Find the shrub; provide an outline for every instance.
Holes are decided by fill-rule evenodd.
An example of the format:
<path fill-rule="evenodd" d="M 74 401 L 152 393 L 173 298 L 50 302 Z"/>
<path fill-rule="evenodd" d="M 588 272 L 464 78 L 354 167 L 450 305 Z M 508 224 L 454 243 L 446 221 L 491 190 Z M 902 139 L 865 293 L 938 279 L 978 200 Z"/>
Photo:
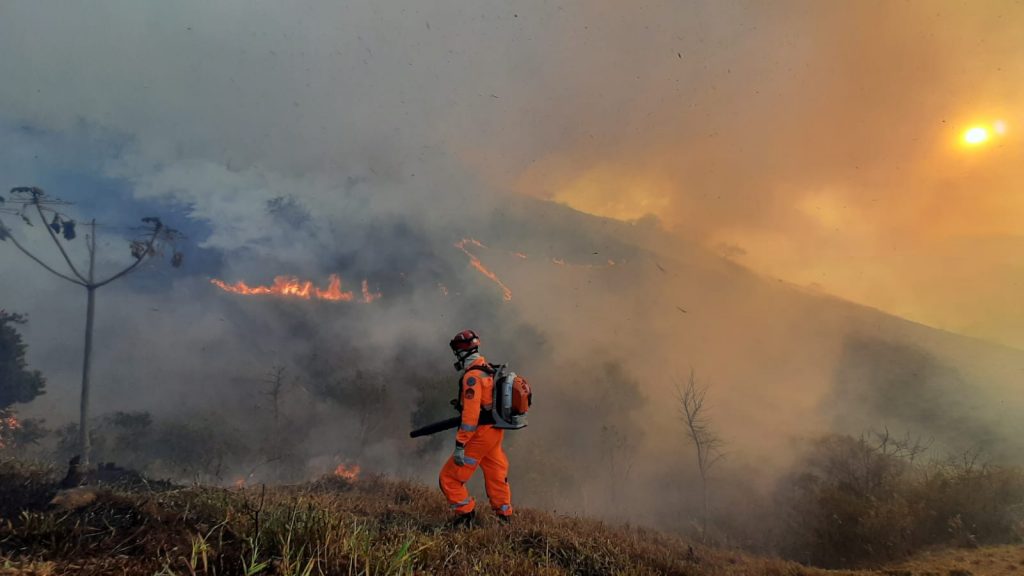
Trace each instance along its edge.
<path fill-rule="evenodd" d="M 778 545 L 783 555 L 803 562 L 828 567 L 872 565 L 899 559 L 928 546 L 998 544 L 1020 540 L 1021 504 L 1024 500 L 1024 475 L 1020 470 L 980 464 L 977 456 L 937 462 L 921 462 L 921 444 L 894 441 L 886 433 L 858 438 L 834 435 L 818 440 L 791 475 L 781 483 L 776 502 L 784 525 Z"/>

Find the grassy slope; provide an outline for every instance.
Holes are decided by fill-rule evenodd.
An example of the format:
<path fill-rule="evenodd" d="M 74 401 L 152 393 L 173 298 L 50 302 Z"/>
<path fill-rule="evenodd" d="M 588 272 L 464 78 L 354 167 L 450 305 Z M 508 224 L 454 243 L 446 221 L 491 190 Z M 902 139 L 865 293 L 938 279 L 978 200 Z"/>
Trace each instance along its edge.
<path fill-rule="evenodd" d="M 347 574 L 616 574 L 757 575 L 869 574 L 818 570 L 779 560 L 758 558 L 732 551 L 705 548 L 665 533 L 525 510 L 520 511 L 512 525 L 504 527 L 485 514 L 477 528 L 454 530 L 446 527 L 447 508 L 436 489 L 372 477 L 350 483 L 337 477 L 293 487 L 230 489 L 199 487 L 170 489 L 139 484 L 100 490 L 91 504 L 70 511 L 48 505 L 56 489 L 53 475 L 7 462 L 0 465 L 0 576 L 19 574 Z M 972 550 L 929 554 L 879 573 L 906 575 L 1014 574 L 1024 570 L 1024 547 Z"/>
<path fill-rule="evenodd" d="M 970 549 L 952 549 L 924 553 L 906 562 L 888 569 L 885 573 L 891 576 L 922 576 L 926 575 L 945 576 L 1007 576 L 1024 574 L 1024 546 L 1017 545 Z"/>
<path fill-rule="evenodd" d="M 301 486 L 236 490 L 204 487 L 152 491 L 144 486 L 101 491 L 93 503 L 71 511 L 47 505 L 55 490 L 52 476 L 7 465 L 0 469 L 0 574 L 132 573 L 223 574 L 261 573 L 268 574 L 724 574 L 814 574 L 819 572 L 782 561 L 752 558 L 742 554 L 693 546 L 678 537 L 636 528 L 613 527 L 596 521 L 561 517 L 530 510 L 521 511 L 511 526 L 502 526 L 485 514 L 478 528 L 455 530 L 446 527 L 447 508 L 436 489 L 373 477 L 350 483 L 334 477 Z"/>

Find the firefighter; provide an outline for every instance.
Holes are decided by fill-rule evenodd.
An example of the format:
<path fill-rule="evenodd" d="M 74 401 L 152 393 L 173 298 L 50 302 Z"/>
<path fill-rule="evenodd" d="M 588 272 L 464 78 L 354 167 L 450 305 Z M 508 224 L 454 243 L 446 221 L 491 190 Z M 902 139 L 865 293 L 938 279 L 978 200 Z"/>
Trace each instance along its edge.
<path fill-rule="evenodd" d="M 493 397 L 493 373 L 485 359 L 479 352 L 479 337 L 473 330 L 465 330 L 457 334 L 449 343 L 456 357 L 455 368 L 461 372 L 459 383 L 459 396 L 455 403 L 461 414 L 461 422 L 457 432 L 454 452 L 442 468 L 439 480 L 440 486 L 455 516 L 453 523 L 459 525 L 471 524 L 475 519 L 475 501 L 469 494 L 466 484 L 479 466 L 483 470 L 486 491 L 491 507 L 500 520 L 508 522 L 513 512 L 511 504 L 511 493 L 508 483 L 508 460 L 502 448 L 503 430 L 494 428 L 491 412 Z"/>

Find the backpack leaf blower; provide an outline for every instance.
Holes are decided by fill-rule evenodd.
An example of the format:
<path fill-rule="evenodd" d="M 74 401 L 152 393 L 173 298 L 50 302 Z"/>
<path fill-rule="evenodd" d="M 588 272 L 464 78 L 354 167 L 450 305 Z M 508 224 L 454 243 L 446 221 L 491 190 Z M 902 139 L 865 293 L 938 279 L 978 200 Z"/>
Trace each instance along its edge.
<path fill-rule="evenodd" d="M 431 435 L 440 432 L 458 427 L 461 422 L 461 416 L 457 416 L 448 419 L 423 426 L 410 432 L 410 437 L 414 438 Z"/>

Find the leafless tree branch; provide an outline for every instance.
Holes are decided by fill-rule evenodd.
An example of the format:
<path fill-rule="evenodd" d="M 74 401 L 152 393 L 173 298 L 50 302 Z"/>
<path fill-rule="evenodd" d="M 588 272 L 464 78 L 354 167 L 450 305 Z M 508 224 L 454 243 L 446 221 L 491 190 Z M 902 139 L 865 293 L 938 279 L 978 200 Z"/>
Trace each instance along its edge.
<path fill-rule="evenodd" d="M 78 270 L 73 263 L 54 232 L 51 227 L 47 224 L 46 219 L 39 201 L 39 196 L 42 192 L 38 192 L 33 194 L 33 199 L 32 203 L 35 207 L 40 218 L 42 225 L 46 230 L 74 275 L 83 282 L 89 282 Z"/>
<path fill-rule="evenodd" d="M 721 439 L 713 430 L 706 411 L 706 401 L 708 388 L 698 386 L 695 376 L 695 372 L 692 367 L 685 387 L 676 386 L 678 406 L 681 420 L 685 425 L 688 437 L 696 449 L 696 458 L 702 483 L 703 505 L 703 531 L 706 536 L 709 511 L 708 480 L 711 468 L 725 456 L 721 449 L 723 443 Z"/>
<path fill-rule="evenodd" d="M 0 221 L 0 240 L 10 239 L 17 249 L 48 271 L 61 278 L 84 287 L 88 285 L 84 282 L 59 272 L 45 263 L 21 245 L 7 227 Z"/>
<path fill-rule="evenodd" d="M 98 288 L 110 283 L 120 278 L 129 273 L 137 267 L 149 256 L 154 253 L 154 245 L 163 228 L 162 224 L 158 219 L 155 223 L 151 234 L 145 242 L 145 251 L 138 255 L 136 261 L 124 269 L 110 277 L 92 285 Z"/>

